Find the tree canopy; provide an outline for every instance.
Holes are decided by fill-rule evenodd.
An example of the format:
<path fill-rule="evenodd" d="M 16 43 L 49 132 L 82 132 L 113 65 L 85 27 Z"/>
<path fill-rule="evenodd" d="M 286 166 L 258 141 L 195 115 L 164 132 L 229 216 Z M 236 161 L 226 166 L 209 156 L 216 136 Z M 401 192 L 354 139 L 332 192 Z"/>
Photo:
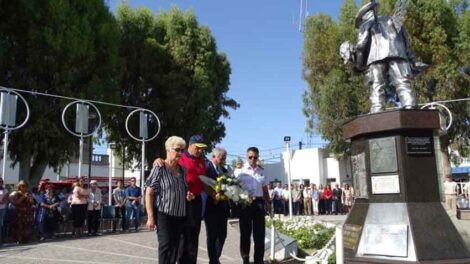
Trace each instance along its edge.
<path fill-rule="evenodd" d="M 98 100 L 102 99 L 113 100 L 117 94 L 115 88 L 120 75 L 118 51 L 119 33 L 114 18 L 102 1 L 98 0 L 82 1 L 67 1 L 63 0 L 37 1 L 20 0 L 16 1 L 0 0 L 0 15 L 2 19 L 0 26 L 0 82 L 2 86 L 53 94 Z M 71 157 L 75 156 L 78 150 L 78 139 L 65 131 L 61 122 L 62 109 L 70 102 L 49 97 L 25 95 L 31 110 L 31 116 L 26 126 L 13 133 L 8 148 L 14 163 L 20 162 L 20 178 L 28 180 L 35 184 L 39 180 L 47 165 L 57 167 Z"/>
<path fill-rule="evenodd" d="M 307 118 L 307 130 L 319 132 L 329 143 L 329 148 L 338 155 L 344 154 L 348 147 L 342 138 L 342 125 L 356 116 L 367 113 L 369 109 L 369 91 L 362 75 L 354 75 L 349 66 L 344 64 L 339 55 L 339 46 L 345 41 L 357 42 L 357 34 L 354 24 L 354 19 L 359 7 L 354 0 L 345 0 L 337 22 L 326 14 L 318 14 L 307 19 L 304 41 L 304 77 L 310 88 L 304 93 L 304 113 Z M 470 95 L 469 55 L 470 47 L 470 13 L 467 0 L 444 1 L 409 0 L 405 24 L 408 33 L 410 44 L 418 60 L 430 65 L 423 75 L 413 80 L 412 84 L 419 104 L 444 100 L 466 98 Z M 453 113 L 454 123 L 448 134 L 449 144 L 463 155 L 468 155 L 469 137 L 469 103 L 465 102 L 446 103 Z M 381 0 L 379 13 L 383 15 L 392 15 L 396 0 Z"/>
<path fill-rule="evenodd" d="M 148 161 L 152 162 L 156 156 L 164 156 L 164 142 L 170 135 L 177 135 L 187 139 L 194 134 L 202 134 L 210 145 L 220 141 L 225 135 L 225 127 L 220 118 L 229 116 L 228 108 L 235 109 L 239 106 L 237 102 L 226 95 L 229 89 L 231 68 L 226 55 L 217 51 L 216 41 L 207 27 L 198 25 L 197 19 L 192 11 L 183 12 L 174 7 L 169 12 L 163 12 L 153 15 L 150 10 L 145 8 L 133 9 L 126 5 L 118 7 L 116 18 L 123 37 L 120 48 L 120 54 L 124 62 L 124 73 L 119 89 L 121 93 L 121 103 L 129 105 L 135 105 L 152 110 L 158 115 L 161 121 L 162 129 L 157 140 L 148 143 L 146 155 Z M 106 127 L 110 141 L 118 142 L 126 145 L 129 159 L 140 156 L 140 145 L 130 139 L 124 129 L 124 121 L 129 111 L 120 111 L 113 114 L 112 119 L 108 121 Z"/>
<path fill-rule="evenodd" d="M 216 42 L 208 27 L 200 26 L 192 11 L 182 12 L 176 8 L 156 14 L 145 8 L 133 9 L 126 5 L 120 6 L 114 16 L 102 0 L 77 1 L 63 0 L 37 1 L 20 0 L 16 1 L 0 0 L 0 14 L 2 18 L 0 25 L 0 86 L 60 95 L 89 100 L 98 100 L 149 109 L 157 114 L 161 120 L 162 130 L 157 140 L 147 143 L 146 159 L 152 161 L 155 156 L 164 156 L 163 145 L 168 136 L 177 135 L 186 139 L 193 134 L 203 134 L 211 145 L 219 141 L 225 136 L 225 126 L 221 121 L 221 117 L 229 117 L 229 109 L 239 108 L 238 102 L 226 96 L 229 88 L 231 68 L 227 56 L 218 52 Z M 25 95 L 31 108 L 31 117 L 26 126 L 12 134 L 8 150 L 15 164 L 20 163 L 20 178 L 29 180 L 33 186 L 38 182 L 47 166 L 57 168 L 78 154 L 78 138 L 69 134 L 63 127 L 61 120 L 62 109 L 71 101 L 57 98 L 33 95 Z M 125 129 L 125 119 L 132 109 L 97 105 L 103 117 L 103 127 L 109 140 L 127 146 L 127 158 L 140 160 L 140 144 L 129 137 Z M 138 119 L 130 123 L 131 131 L 138 131 Z M 18 120 L 24 115 L 20 108 Z M 149 128 L 156 126 L 154 119 Z"/>

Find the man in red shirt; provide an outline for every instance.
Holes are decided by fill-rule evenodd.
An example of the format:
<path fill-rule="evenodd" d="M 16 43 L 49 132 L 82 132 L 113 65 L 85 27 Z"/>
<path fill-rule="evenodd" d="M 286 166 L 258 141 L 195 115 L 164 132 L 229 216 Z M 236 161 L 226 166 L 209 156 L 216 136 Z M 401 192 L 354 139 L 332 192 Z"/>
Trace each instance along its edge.
<path fill-rule="evenodd" d="M 201 194 L 203 191 L 203 185 L 199 178 L 200 175 L 206 175 L 206 164 L 204 152 L 207 147 L 202 136 L 200 135 L 195 135 L 189 138 L 188 148 L 181 156 L 178 162 L 185 170 L 187 184 L 190 192 L 194 194 L 194 199 L 187 203 L 186 216 L 186 222 L 183 233 L 183 238 L 178 255 L 178 263 L 191 264 L 197 264 L 198 244 L 202 218 L 202 203 Z M 163 160 L 157 159 L 154 163 L 155 166 L 164 166 Z"/>

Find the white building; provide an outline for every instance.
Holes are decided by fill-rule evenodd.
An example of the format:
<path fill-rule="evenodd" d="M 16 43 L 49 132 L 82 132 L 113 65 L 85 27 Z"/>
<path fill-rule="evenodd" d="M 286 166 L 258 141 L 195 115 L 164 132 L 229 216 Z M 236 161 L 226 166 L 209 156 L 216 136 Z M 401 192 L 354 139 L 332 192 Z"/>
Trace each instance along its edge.
<path fill-rule="evenodd" d="M 307 184 L 312 183 L 324 185 L 328 183 L 334 182 L 342 184 L 345 182 L 351 183 L 351 172 L 349 162 L 344 160 L 339 161 L 325 150 L 320 148 L 312 148 L 297 150 L 291 152 L 291 162 L 290 164 L 291 178 L 293 182 Z M 276 181 L 280 181 L 287 184 L 288 166 L 287 152 L 283 152 L 279 162 L 265 165 L 265 174 L 268 178 L 270 182 Z"/>

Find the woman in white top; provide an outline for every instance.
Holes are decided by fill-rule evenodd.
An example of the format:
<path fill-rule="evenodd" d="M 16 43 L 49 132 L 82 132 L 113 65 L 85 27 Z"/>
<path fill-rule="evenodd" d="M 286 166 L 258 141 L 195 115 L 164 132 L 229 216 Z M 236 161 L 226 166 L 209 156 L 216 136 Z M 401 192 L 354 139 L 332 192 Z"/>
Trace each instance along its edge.
<path fill-rule="evenodd" d="M 79 178 L 74 187 L 72 195 L 71 203 L 72 217 L 73 221 L 74 233 L 75 237 L 80 237 L 83 233 L 83 227 L 86 217 L 87 213 L 88 197 L 88 191 L 85 187 L 83 178 Z"/>
<path fill-rule="evenodd" d="M 312 215 L 312 192 L 309 186 L 305 186 L 304 191 L 303 189 L 304 207 L 304 215 Z"/>

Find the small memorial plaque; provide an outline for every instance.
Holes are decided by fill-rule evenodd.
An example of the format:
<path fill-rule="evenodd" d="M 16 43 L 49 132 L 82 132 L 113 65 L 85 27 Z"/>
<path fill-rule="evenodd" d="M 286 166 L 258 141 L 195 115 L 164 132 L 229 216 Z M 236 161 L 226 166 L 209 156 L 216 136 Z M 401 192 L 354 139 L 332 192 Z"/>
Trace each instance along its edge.
<path fill-rule="evenodd" d="M 364 227 L 365 245 L 365 254 L 374 255 L 388 256 L 401 257 L 408 257 L 408 225 L 397 225 L 369 224 Z"/>
<path fill-rule="evenodd" d="M 433 144 L 432 137 L 407 137 L 405 138 L 406 142 L 406 146 L 407 152 L 409 154 L 432 154 L 433 152 Z"/>
<path fill-rule="evenodd" d="M 372 192 L 374 194 L 395 194 L 400 193 L 399 176 L 397 175 L 382 175 L 378 176 L 371 176 Z"/>
<path fill-rule="evenodd" d="M 365 153 L 363 152 L 358 154 L 351 157 L 352 167 L 353 176 L 355 192 L 354 194 L 356 199 L 357 198 L 368 198 L 367 185 L 367 177 L 365 161 Z"/>
<path fill-rule="evenodd" d="M 355 251 L 359 242 L 360 234 L 361 234 L 362 226 L 358 225 L 350 224 L 345 224 L 343 230 L 343 244 L 345 248 L 348 248 L 354 251 Z"/>
<path fill-rule="evenodd" d="M 396 172 L 398 171 L 397 162 L 397 157 L 396 148 L 395 137 L 388 137 L 384 138 L 369 139 L 370 161 L 371 173 L 379 173 Z"/>

